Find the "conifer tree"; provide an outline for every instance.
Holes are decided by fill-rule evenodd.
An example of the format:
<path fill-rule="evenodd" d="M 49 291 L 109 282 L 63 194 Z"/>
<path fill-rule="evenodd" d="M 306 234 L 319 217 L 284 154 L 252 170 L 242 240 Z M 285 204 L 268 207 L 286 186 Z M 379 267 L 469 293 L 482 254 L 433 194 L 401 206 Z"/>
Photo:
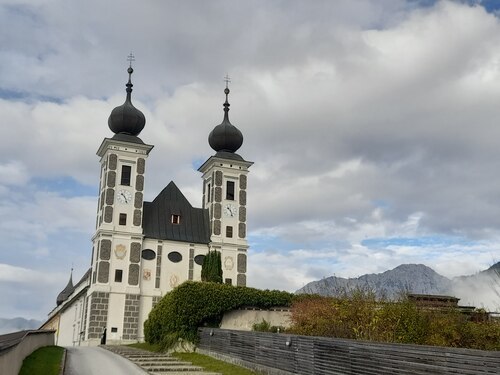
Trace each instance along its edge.
<path fill-rule="evenodd" d="M 206 281 L 213 282 L 222 283 L 222 272 L 221 257 L 221 253 L 215 250 L 213 251 L 209 251 L 205 257 L 202 265 L 201 276 L 202 281 Z"/>

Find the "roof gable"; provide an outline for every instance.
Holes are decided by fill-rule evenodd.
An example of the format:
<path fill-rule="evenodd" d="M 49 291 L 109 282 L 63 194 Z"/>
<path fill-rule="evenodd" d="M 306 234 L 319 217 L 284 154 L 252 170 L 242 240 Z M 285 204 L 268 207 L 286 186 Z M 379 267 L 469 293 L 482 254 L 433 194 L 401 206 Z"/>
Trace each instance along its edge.
<path fill-rule="evenodd" d="M 170 240 L 197 243 L 210 243 L 210 237 L 208 209 L 194 208 L 192 206 L 172 180 L 158 195 L 152 202 L 144 202 L 143 229 L 143 233 L 145 237 L 165 240 Z M 180 215 L 180 220 L 179 224 L 172 224 L 172 215 Z"/>

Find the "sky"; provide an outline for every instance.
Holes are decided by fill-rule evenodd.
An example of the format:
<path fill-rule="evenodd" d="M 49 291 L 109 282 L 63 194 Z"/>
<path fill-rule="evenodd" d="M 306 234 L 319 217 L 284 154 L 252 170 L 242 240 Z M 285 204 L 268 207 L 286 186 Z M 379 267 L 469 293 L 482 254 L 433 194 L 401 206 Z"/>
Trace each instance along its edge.
<path fill-rule="evenodd" d="M 208 146 L 207 135 L 223 119 L 224 75 L 230 75 L 230 119 L 245 135 L 239 155 L 255 163 L 250 169 L 248 193 L 248 286 L 294 291 L 309 282 L 329 276 L 355 277 L 368 273 L 379 273 L 406 263 L 425 264 L 446 277 L 473 274 L 500 261 L 500 1 L 336 0 L 173 1 L 87 0 L 0 0 L 0 300 L 0 317 L 45 318 L 68 279 L 71 267 L 76 282 L 90 266 L 91 240 L 95 227 L 100 159 L 95 154 L 103 138 L 112 136 L 106 121 L 112 109 L 124 102 L 128 53 L 135 54 L 132 102 L 146 115 L 146 127 L 139 137 L 155 146 L 148 159 L 145 198 L 150 201 L 173 179 L 194 206 L 201 206 L 202 180 L 197 168 L 215 152 Z"/>

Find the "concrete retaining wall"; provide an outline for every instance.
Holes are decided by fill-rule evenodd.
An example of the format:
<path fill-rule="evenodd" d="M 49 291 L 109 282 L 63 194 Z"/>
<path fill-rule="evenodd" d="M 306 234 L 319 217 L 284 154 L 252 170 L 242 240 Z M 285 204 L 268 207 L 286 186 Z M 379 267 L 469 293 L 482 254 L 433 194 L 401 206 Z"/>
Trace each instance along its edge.
<path fill-rule="evenodd" d="M 38 331 L 26 331 L 0 336 L 0 374 L 5 375 L 18 375 L 24 359 L 40 347 L 54 345 L 55 339 L 55 331 L 49 331 L 42 330 Z"/>
<path fill-rule="evenodd" d="M 263 310 L 255 308 L 244 308 L 230 311 L 225 313 L 222 320 L 220 328 L 223 329 L 251 331 L 254 324 L 260 323 L 264 320 L 272 326 L 288 328 L 290 325 L 290 309 L 285 307 L 281 308 L 274 308 L 266 310 Z"/>

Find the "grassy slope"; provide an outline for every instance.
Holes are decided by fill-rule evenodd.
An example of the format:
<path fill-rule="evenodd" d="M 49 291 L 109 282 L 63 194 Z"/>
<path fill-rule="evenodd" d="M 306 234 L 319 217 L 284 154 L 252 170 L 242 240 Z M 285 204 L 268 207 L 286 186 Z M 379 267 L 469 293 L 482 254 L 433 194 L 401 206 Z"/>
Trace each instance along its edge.
<path fill-rule="evenodd" d="M 202 367 L 208 371 L 218 372 L 224 375 L 255 375 L 256 373 L 250 370 L 215 359 L 209 356 L 204 355 L 197 353 L 173 353 L 172 355 L 184 361 L 190 362 L 194 365 Z"/>
<path fill-rule="evenodd" d="M 224 375 L 255 375 L 256 373 L 238 366 L 226 363 L 226 362 L 218 360 L 208 356 L 196 353 L 173 353 L 172 355 L 184 361 L 190 362 L 194 365 L 203 367 L 205 370 L 220 373 Z M 136 344 L 130 344 L 129 346 L 154 352 L 160 352 L 160 349 L 158 345 L 153 345 L 146 343 L 138 343 Z"/>
<path fill-rule="evenodd" d="M 19 375 L 58 375 L 60 368 L 64 350 L 62 347 L 54 346 L 46 346 L 38 349 L 24 359 Z"/>

